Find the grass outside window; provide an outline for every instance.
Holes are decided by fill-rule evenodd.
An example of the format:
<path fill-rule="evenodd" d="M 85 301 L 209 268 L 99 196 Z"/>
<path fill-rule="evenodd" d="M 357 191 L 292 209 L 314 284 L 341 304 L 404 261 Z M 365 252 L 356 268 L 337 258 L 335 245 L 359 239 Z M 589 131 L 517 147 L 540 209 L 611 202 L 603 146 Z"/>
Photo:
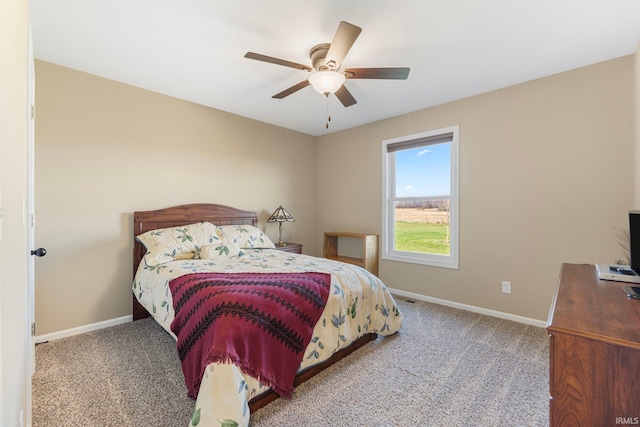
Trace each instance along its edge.
<path fill-rule="evenodd" d="M 399 221 L 395 223 L 395 249 L 401 251 L 436 254 L 441 255 L 450 255 L 450 244 L 447 240 L 448 234 L 448 224 L 436 224 Z"/>

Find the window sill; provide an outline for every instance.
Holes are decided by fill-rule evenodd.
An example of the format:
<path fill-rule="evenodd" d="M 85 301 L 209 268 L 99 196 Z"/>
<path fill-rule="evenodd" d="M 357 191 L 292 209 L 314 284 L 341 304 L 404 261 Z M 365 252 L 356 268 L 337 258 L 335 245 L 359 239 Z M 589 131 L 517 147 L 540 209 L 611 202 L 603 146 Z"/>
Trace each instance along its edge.
<path fill-rule="evenodd" d="M 403 262 L 445 268 L 454 269 L 458 269 L 458 261 L 452 257 L 454 256 L 445 256 L 422 254 L 406 252 L 393 252 L 391 253 L 385 253 L 380 257 L 384 260 Z"/>

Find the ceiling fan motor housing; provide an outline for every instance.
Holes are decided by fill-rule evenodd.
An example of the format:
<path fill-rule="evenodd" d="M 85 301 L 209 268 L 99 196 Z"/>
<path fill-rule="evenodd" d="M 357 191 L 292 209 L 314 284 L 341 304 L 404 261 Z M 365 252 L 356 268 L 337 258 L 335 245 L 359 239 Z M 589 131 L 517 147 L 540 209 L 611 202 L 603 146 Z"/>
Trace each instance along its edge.
<path fill-rule="evenodd" d="M 323 43 L 312 47 L 309 53 L 312 65 L 315 70 L 324 70 L 328 69 L 335 70 L 335 63 L 333 68 L 325 64 L 325 59 L 330 46 L 330 43 Z"/>

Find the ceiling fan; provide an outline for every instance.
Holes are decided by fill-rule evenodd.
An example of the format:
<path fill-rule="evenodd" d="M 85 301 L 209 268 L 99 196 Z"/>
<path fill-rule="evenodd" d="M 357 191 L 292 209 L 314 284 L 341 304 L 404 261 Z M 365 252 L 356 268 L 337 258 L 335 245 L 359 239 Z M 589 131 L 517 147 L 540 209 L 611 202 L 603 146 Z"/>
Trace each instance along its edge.
<path fill-rule="evenodd" d="M 346 79 L 397 79 L 402 80 L 407 79 L 410 69 L 406 68 L 353 68 L 341 69 L 342 62 L 362 30 L 360 27 L 341 21 L 331 43 L 318 44 L 309 51 L 312 67 L 305 65 L 252 52 L 246 52 L 245 58 L 257 60 L 298 69 L 310 72 L 309 78 L 273 96 L 273 98 L 282 99 L 310 85 L 317 91 L 328 97 L 330 93 L 335 95 L 346 108 L 357 103 L 344 84 Z"/>

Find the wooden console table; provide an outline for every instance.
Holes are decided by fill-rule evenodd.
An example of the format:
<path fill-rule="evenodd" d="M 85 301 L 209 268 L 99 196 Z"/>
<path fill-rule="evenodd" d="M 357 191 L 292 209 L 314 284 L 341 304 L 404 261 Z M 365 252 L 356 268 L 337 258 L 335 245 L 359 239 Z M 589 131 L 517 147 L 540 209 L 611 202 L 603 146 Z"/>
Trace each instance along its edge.
<path fill-rule="evenodd" d="M 378 236 L 373 234 L 369 234 L 342 232 L 325 232 L 323 243 L 323 257 L 361 266 L 377 276 L 378 274 Z M 352 257 L 339 254 L 338 245 L 339 238 L 344 238 L 357 239 L 361 240 L 362 248 L 362 257 Z"/>
<path fill-rule="evenodd" d="M 547 327 L 550 339 L 550 427 L 579 426 L 614 426 L 624 424 L 640 424 L 640 300 L 628 299 L 622 289 L 630 283 L 599 280 L 594 265 L 563 264 L 560 278 L 549 316 Z"/>

